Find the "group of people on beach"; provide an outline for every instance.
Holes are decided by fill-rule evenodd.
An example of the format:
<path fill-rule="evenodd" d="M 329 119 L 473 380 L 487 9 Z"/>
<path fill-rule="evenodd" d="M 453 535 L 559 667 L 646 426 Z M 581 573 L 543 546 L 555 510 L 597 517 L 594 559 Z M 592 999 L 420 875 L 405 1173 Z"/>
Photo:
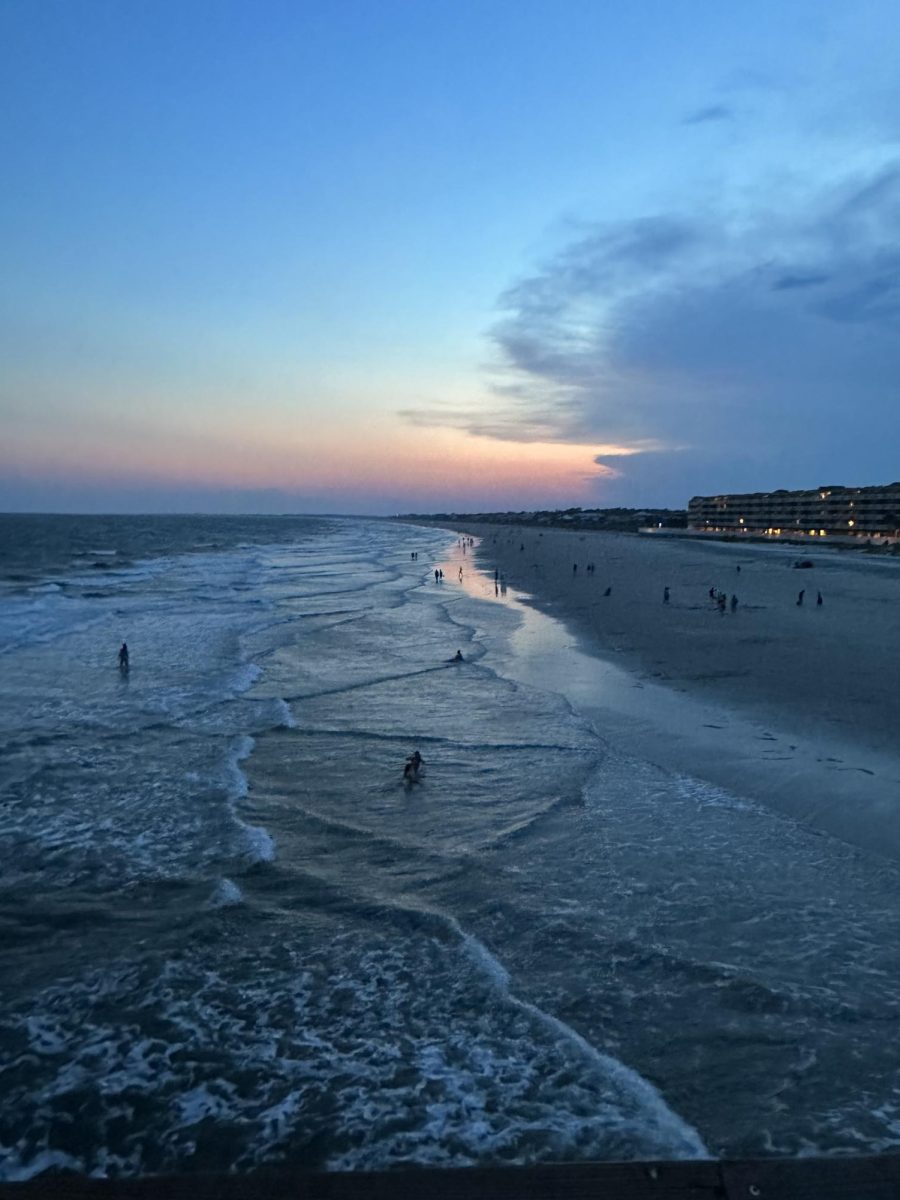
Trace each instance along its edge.
<path fill-rule="evenodd" d="M 723 615 L 729 606 L 732 613 L 736 612 L 739 603 L 736 594 L 732 594 L 729 601 L 728 594 L 712 586 L 709 590 L 709 597 L 717 606 L 719 612 Z"/>

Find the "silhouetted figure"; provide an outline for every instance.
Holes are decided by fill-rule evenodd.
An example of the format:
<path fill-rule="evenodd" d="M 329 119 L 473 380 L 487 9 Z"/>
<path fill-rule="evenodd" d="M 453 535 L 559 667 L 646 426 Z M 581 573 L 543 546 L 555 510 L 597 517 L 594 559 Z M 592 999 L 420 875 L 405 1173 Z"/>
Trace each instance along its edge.
<path fill-rule="evenodd" d="M 608 586 L 603 593 L 604 597 L 609 597 L 611 594 L 611 586 Z"/>
<path fill-rule="evenodd" d="M 573 563 L 573 574 L 576 574 L 578 567 L 576 562 L 574 565 Z"/>
<path fill-rule="evenodd" d="M 734 613 L 738 606 L 738 600 L 737 596 L 733 594 L 730 601 L 730 608 L 732 613 Z"/>
<path fill-rule="evenodd" d="M 739 563 L 736 567 L 737 574 L 741 572 L 741 567 Z"/>
<path fill-rule="evenodd" d="M 129 651 L 126 642 L 123 642 L 118 653 L 118 661 L 119 669 L 123 672 L 127 672 L 130 666 L 129 659 Z"/>
<path fill-rule="evenodd" d="M 709 590 L 708 596 L 712 600 L 716 600 L 716 590 L 713 585 Z"/>
<path fill-rule="evenodd" d="M 663 603 L 667 605 L 670 601 L 670 590 L 668 586 L 665 585 L 663 595 Z"/>
<path fill-rule="evenodd" d="M 799 593 L 796 602 L 797 606 L 802 606 L 804 601 L 805 589 L 802 589 Z"/>
<path fill-rule="evenodd" d="M 411 782 L 418 782 L 419 773 L 425 762 L 417 749 L 412 755 L 408 757 L 405 763 L 403 773 L 404 781 Z"/>
<path fill-rule="evenodd" d="M 725 592 L 719 592 L 717 598 L 718 609 L 721 615 L 724 615 L 726 608 L 727 598 Z"/>
<path fill-rule="evenodd" d="M 434 569 L 434 574 L 435 582 L 437 582 L 439 578 L 439 572 L 437 568 Z"/>
<path fill-rule="evenodd" d="M 461 583 L 463 579 L 463 569 L 461 565 L 458 572 L 458 578 Z"/>
<path fill-rule="evenodd" d="M 816 605 L 820 607 L 823 605 L 823 598 L 820 590 L 817 595 Z"/>
<path fill-rule="evenodd" d="M 464 661 L 463 655 L 461 649 L 458 649 L 452 661 L 459 662 Z"/>

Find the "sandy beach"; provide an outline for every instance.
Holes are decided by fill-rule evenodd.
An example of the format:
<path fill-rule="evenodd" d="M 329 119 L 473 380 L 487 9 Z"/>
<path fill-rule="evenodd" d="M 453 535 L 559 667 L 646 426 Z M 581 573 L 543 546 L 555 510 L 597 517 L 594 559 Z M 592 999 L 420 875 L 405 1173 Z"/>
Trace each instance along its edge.
<path fill-rule="evenodd" d="M 492 576 L 495 570 L 513 592 L 575 633 L 581 650 L 607 666 L 601 684 L 581 681 L 578 701 L 593 707 L 598 727 L 664 767 L 714 782 L 871 850 L 900 858 L 900 756 L 897 751 L 900 626 L 900 564 L 862 554 L 780 545 L 757 545 L 473 524 L 464 531 L 480 538 L 477 563 Z M 712 588 L 729 596 L 724 613 L 709 595 Z M 799 557 L 814 562 L 812 569 L 795 569 Z"/>

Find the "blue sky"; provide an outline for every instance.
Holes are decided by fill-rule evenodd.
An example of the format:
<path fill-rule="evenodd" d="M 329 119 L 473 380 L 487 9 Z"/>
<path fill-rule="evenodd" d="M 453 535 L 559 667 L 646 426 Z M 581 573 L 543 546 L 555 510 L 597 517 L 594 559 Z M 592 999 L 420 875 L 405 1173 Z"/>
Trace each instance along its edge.
<path fill-rule="evenodd" d="M 6 285 L 0 306 L 0 509 L 397 511 L 584 504 L 684 504 L 693 492 L 887 481 L 897 477 L 900 281 L 900 83 L 895 64 L 900 8 L 890 3 L 709 3 L 475 3 L 106 3 L 10 1 L 0 5 L 3 187 L 0 238 Z"/>

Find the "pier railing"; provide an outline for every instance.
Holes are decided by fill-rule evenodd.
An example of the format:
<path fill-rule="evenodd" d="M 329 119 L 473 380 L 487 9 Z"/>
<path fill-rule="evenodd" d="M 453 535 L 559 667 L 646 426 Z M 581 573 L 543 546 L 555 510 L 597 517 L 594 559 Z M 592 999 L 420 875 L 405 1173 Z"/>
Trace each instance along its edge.
<path fill-rule="evenodd" d="M 0 1200 L 898 1200 L 900 1196 L 900 1156 L 860 1158 L 567 1164 L 495 1169 L 399 1169 L 387 1172 L 324 1173 L 262 1172 L 240 1175 L 178 1175 L 102 1181 L 73 1175 L 47 1175 L 22 1183 L 0 1184 Z"/>

